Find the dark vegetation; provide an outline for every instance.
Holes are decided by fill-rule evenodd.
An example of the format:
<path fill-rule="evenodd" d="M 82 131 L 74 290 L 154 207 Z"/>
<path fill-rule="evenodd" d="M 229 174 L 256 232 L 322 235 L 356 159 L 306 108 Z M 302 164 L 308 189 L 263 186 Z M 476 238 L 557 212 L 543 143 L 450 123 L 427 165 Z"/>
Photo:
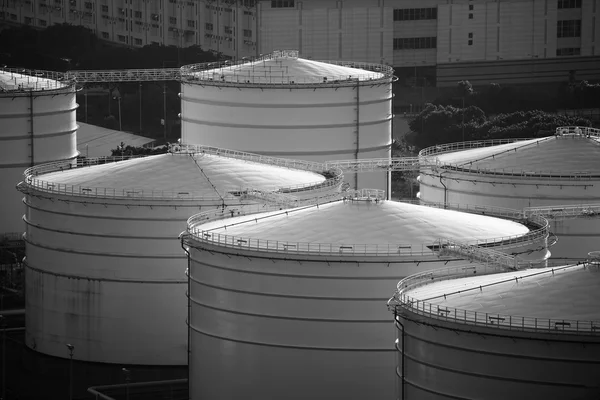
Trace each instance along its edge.
<path fill-rule="evenodd" d="M 100 70 L 104 69 L 157 68 L 175 68 L 181 65 L 215 61 L 221 56 L 196 46 L 181 48 L 153 45 L 136 48 L 125 47 L 99 40 L 91 30 L 84 27 L 67 24 L 58 24 L 41 31 L 25 26 L 9 28 L 0 31 L 0 65 L 11 67 L 57 71 L 63 72 L 68 70 L 81 69 Z M 145 82 L 141 85 L 136 83 L 116 83 L 86 84 L 77 96 L 79 121 L 119 130 L 119 96 L 122 130 L 157 139 L 160 143 L 168 140 L 175 141 L 180 135 L 180 127 L 179 123 L 180 103 L 178 96 L 181 85 L 177 82 Z M 161 122 L 164 118 L 166 101 L 166 130 Z"/>

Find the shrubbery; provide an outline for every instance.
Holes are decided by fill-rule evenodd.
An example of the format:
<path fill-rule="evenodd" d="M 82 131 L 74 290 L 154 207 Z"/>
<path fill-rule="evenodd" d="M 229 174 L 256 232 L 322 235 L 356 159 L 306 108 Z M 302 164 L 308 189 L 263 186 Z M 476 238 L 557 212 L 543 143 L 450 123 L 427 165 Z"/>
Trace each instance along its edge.
<path fill-rule="evenodd" d="M 423 148 L 439 144 L 463 141 L 463 125 L 464 127 L 464 141 L 506 138 L 523 138 L 539 136 L 546 136 L 554 133 L 556 126 L 591 126 L 590 121 L 582 117 L 553 114 L 537 110 L 525 112 L 521 111 L 498 115 L 488 119 L 484 112 L 478 107 L 470 106 L 464 109 L 464 126 L 462 109 L 451 106 L 447 106 L 428 104 L 425 109 L 412 120 L 409 124 L 412 133 L 406 136 L 406 140 L 408 144 Z"/>

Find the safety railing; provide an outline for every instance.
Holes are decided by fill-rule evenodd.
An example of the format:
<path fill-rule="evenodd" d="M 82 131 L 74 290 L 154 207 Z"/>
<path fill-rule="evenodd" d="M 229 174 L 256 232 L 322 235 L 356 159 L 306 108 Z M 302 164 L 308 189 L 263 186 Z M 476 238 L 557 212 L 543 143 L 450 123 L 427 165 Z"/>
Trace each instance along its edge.
<path fill-rule="evenodd" d="M 576 218 L 587 218 L 600 217 L 600 203 L 594 204 L 568 205 L 560 205 L 540 207 L 526 207 L 523 211 L 524 215 L 528 217 L 534 215 L 541 216 L 547 219 L 558 220 Z"/>
<path fill-rule="evenodd" d="M 264 193 L 300 193 L 310 191 L 309 197 L 319 197 L 318 191 L 334 190 L 342 184 L 343 174 L 339 169 L 327 168 L 322 164 L 296 160 L 280 159 L 235 151 L 204 146 L 186 146 L 176 145 L 180 147 L 185 147 L 188 151 L 178 151 L 177 147 L 172 145 L 169 149 L 171 153 L 184 155 L 193 154 L 209 154 L 278 166 L 316 172 L 323 174 L 330 177 L 322 181 L 295 185 L 271 191 L 265 191 L 261 189 L 252 189 L 240 187 L 225 187 L 219 188 L 222 193 L 228 193 L 224 196 L 201 193 L 185 190 L 171 191 L 154 189 L 130 188 L 93 187 L 86 185 L 74 185 L 57 183 L 45 180 L 43 175 L 50 173 L 140 158 L 148 157 L 148 155 L 103 157 L 79 159 L 75 161 L 61 161 L 37 165 L 26 170 L 24 184 L 19 186 L 19 190 L 25 191 L 32 189 L 48 193 L 73 196 L 103 198 L 135 198 L 140 199 L 163 200 L 173 199 L 177 200 L 210 201 L 216 201 L 226 199 L 232 200 L 236 198 L 236 194 L 242 194 L 250 190 L 260 190 Z"/>
<path fill-rule="evenodd" d="M 524 178 L 544 180 L 552 179 L 561 180 L 588 180 L 600 178 L 600 173 L 597 171 L 568 171 L 570 172 L 549 170 L 543 171 L 529 171 L 522 169 L 491 169 L 479 167 L 467 167 L 463 164 L 441 163 L 437 165 L 438 167 L 445 170 L 478 174 L 482 175 L 497 176 L 516 178 Z"/>
<path fill-rule="evenodd" d="M 136 69 L 114 70 L 72 70 L 65 73 L 67 77 L 79 83 L 121 82 L 165 81 L 179 81 L 181 78 L 181 72 L 179 68 L 157 68 L 155 69 Z"/>
<path fill-rule="evenodd" d="M 261 62 L 274 59 L 297 58 L 293 50 L 277 50 L 270 54 L 255 58 L 245 59 L 235 62 L 227 61 L 195 64 L 183 66 L 181 70 L 181 81 L 192 83 L 199 82 L 206 84 L 212 83 L 242 85 L 324 85 L 338 86 L 355 85 L 359 83 L 378 83 L 382 81 L 388 82 L 395 79 L 392 67 L 380 64 L 342 61 L 321 60 L 317 62 L 341 66 L 358 70 L 356 72 L 350 71 L 349 74 L 339 75 L 323 74 L 306 76 L 288 75 L 287 68 L 283 65 L 278 68 L 277 65 L 269 64 L 267 69 L 261 67 Z M 245 64 L 246 68 L 238 68 Z"/>
<path fill-rule="evenodd" d="M 600 321 L 594 321 L 541 318 L 486 312 L 480 312 L 450 307 L 446 305 L 433 303 L 437 298 L 446 300 L 452 295 L 463 295 L 470 291 L 482 291 L 489 287 L 508 282 L 521 282 L 530 278 L 553 274 L 564 271 L 594 267 L 586 262 L 577 262 L 577 264 L 555 266 L 551 263 L 541 271 L 519 271 L 518 275 L 512 274 L 503 279 L 465 289 L 456 290 L 429 298 L 419 299 L 409 295 L 411 290 L 439 281 L 477 276 L 496 274 L 507 271 L 500 266 L 487 264 L 454 267 L 430 271 L 409 276 L 398 283 L 396 292 L 388 302 L 388 308 L 398 314 L 407 311 L 433 319 L 474 326 L 526 332 L 553 333 L 563 333 L 585 335 L 600 335 Z"/>
<path fill-rule="evenodd" d="M 9 68 L 5 67 L 0 69 L 0 92 L 9 92 L 12 94 L 15 92 L 23 92 L 49 90 L 56 90 L 68 88 L 74 85 L 75 81 L 65 74 L 59 72 L 40 70 L 36 70 L 20 68 Z"/>
<path fill-rule="evenodd" d="M 168 151 L 175 154 L 206 154 L 242 160 L 288 168 L 293 169 L 299 169 L 321 173 L 331 170 L 326 164 L 317 162 L 274 157 L 234 150 L 202 145 L 176 144 L 171 144 Z M 341 171 L 333 169 L 332 173 L 341 175 Z"/>
<path fill-rule="evenodd" d="M 436 145 L 424 149 L 419 152 L 419 157 L 429 157 L 446 153 L 464 150 L 494 146 L 513 143 L 519 141 L 525 141 L 531 139 L 523 138 L 512 138 L 508 139 L 495 139 L 459 142 Z"/>
<path fill-rule="evenodd" d="M 436 159 L 428 157 L 399 157 L 397 158 L 360 159 L 350 160 L 341 160 L 326 162 L 325 165 L 329 168 L 338 168 L 345 172 L 366 172 L 382 170 L 387 171 L 417 171 L 422 168 L 430 168 L 439 165 Z"/>
<path fill-rule="evenodd" d="M 284 214 L 288 215 L 315 205 L 284 210 L 280 213 L 261 215 L 254 219 L 241 221 L 234 224 L 225 223 L 209 230 L 203 228 L 203 224 L 209 220 L 277 210 L 277 206 L 272 205 L 261 208 L 236 208 L 236 212 L 229 215 L 232 211 L 212 211 L 195 215 L 188 220 L 187 232 L 198 241 L 231 248 L 241 248 L 259 251 L 282 253 L 304 253 L 320 255 L 326 255 L 397 256 L 418 256 L 439 254 L 440 250 L 448 252 L 452 249 L 450 245 L 457 246 L 457 242 L 446 239 L 433 240 L 431 244 L 388 243 L 382 244 L 367 244 L 345 243 L 340 244 L 307 242 L 292 242 L 280 240 L 268 240 L 216 233 L 214 229 L 225 229 L 238 225 L 273 217 Z M 535 243 L 545 246 L 545 241 L 549 234 L 547 220 L 539 216 L 533 216 L 535 228 L 524 234 L 476 240 L 459 244 L 473 253 L 483 259 L 491 260 L 498 258 L 495 249 L 507 249 Z M 341 194 L 343 199 L 370 199 L 374 201 L 379 201 L 378 196 L 384 196 L 383 190 L 370 193 L 362 191 L 350 191 Z M 521 216 L 520 212 L 511 209 L 513 217 Z M 465 250 L 460 257 L 469 258 Z M 510 265 L 514 266 L 515 262 L 511 260 Z M 339 200 L 332 196 L 332 201 Z"/>
<path fill-rule="evenodd" d="M 569 126 L 557 127 L 554 134 L 559 135 L 564 135 L 568 134 L 577 135 L 588 137 L 592 137 L 598 139 L 600 138 L 600 129 L 591 127 Z"/>

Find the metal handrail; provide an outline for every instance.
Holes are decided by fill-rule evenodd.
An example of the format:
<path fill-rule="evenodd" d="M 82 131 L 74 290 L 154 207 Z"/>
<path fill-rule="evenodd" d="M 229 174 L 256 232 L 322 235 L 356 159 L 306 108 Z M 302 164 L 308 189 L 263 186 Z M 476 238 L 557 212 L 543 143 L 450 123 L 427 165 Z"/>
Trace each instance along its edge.
<path fill-rule="evenodd" d="M 222 192 L 227 193 L 223 196 L 216 194 L 199 194 L 192 191 L 170 191 L 150 189 L 128 188 L 93 187 L 85 185 L 75 185 L 50 182 L 38 177 L 48 173 L 68 170 L 96 165 L 147 157 L 149 155 L 141 155 L 137 156 L 123 156 L 88 158 L 74 161 L 60 161 L 37 165 L 24 171 L 25 178 L 24 185 L 18 188 L 25 191 L 31 189 L 48 193 L 81 197 L 106 198 L 115 199 L 119 198 L 136 199 L 166 200 L 173 199 L 180 201 L 217 201 L 226 199 L 233 200 L 237 198 L 236 194 L 259 189 L 236 187 L 228 187 L 220 188 Z M 174 155 L 186 156 L 190 154 L 195 155 L 208 154 L 288 168 L 329 174 L 333 176 L 324 180 L 278 188 L 272 193 L 299 193 L 310 190 L 311 196 L 315 198 L 317 192 L 335 188 L 341 186 L 343 178 L 343 174 L 341 170 L 334 168 L 327 168 L 324 164 L 302 161 L 276 158 L 206 146 L 193 146 L 171 145 L 169 151 Z M 187 151 L 180 151 L 183 146 Z M 195 152 L 190 151 L 193 147 Z"/>
<path fill-rule="evenodd" d="M 532 140 L 529 138 L 510 138 L 508 139 L 494 139 L 480 140 L 461 142 L 456 142 L 436 145 L 422 149 L 419 153 L 419 157 L 430 157 L 436 155 L 463 150 L 487 147 L 495 146 L 504 144 L 508 144 L 520 141 Z"/>
<path fill-rule="evenodd" d="M 281 208 L 276 205 L 258 207 L 246 206 L 227 210 L 218 210 L 197 214 L 188 219 L 187 232 L 197 241 L 229 248 L 239 248 L 286 254 L 303 254 L 330 255 L 334 254 L 342 256 L 352 255 L 371 256 L 398 256 L 433 255 L 442 248 L 441 244 L 448 242 L 447 238 L 435 240 L 430 244 L 417 245 L 397 243 L 370 244 L 344 243 L 340 244 L 308 242 L 291 242 L 283 240 L 270 240 L 215 233 L 214 230 L 233 226 L 225 224 L 215 228 L 203 229 L 202 225 L 208 221 L 271 211 L 281 211 L 281 213 L 265 215 L 256 218 L 252 221 L 295 212 L 311 207 L 318 207 L 314 205 L 308 205 L 290 210 Z M 525 234 L 486 239 L 481 239 L 463 243 L 473 247 L 484 246 L 504 249 L 544 241 L 549 235 L 549 222 L 542 217 L 538 216 L 531 216 L 537 228 Z M 480 253 L 490 254 L 489 259 L 493 258 L 491 254 L 495 249 L 480 249 Z M 517 218 L 522 216 L 521 212 L 512 209 L 511 216 Z M 479 213 L 487 212 L 485 207 L 479 207 Z M 251 221 L 243 221 L 232 225 L 238 225 Z M 491 209 L 487 209 L 488 215 L 492 215 Z M 477 209 L 472 208 L 473 212 Z"/>
<path fill-rule="evenodd" d="M 22 92 L 37 91 L 52 90 L 71 89 L 75 82 L 72 78 L 63 73 L 52 71 L 26 69 L 24 68 L 4 67 L 0 69 L 0 75 L 5 74 L 10 74 L 10 80 L 4 80 L 0 80 L 0 93 L 7 92 L 12 94 Z M 21 86 L 17 81 L 17 79 L 27 79 L 27 85 Z M 12 79 L 15 84 L 8 84 Z"/>
<path fill-rule="evenodd" d="M 523 209 L 524 216 L 531 216 L 536 215 L 543 216 L 544 218 L 553 220 L 574 218 L 583 217 L 600 217 L 600 203 L 593 204 L 565 205 L 546 206 L 540 207 L 527 207 Z"/>
<path fill-rule="evenodd" d="M 475 290 L 480 291 L 484 288 L 502 283 L 518 281 L 532 277 L 575 268 L 586 268 L 593 264 L 577 262 L 576 264 L 558 266 L 548 265 L 551 269 L 511 278 L 471 288 L 456 291 L 431 298 L 420 300 L 406 294 L 411 290 L 437 281 L 501 273 L 507 270 L 498 265 L 475 264 L 471 265 L 440 269 L 412 275 L 400 281 L 394 294 L 388 301 L 388 308 L 400 315 L 398 309 L 404 310 L 427 317 L 439 320 L 469 325 L 526 332 L 555 333 L 562 333 L 586 335 L 600 335 L 600 321 L 587 321 L 529 317 L 495 313 L 478 312 L 433 304 L 430 300 Z"/>
<path fill-rule="evenodd" d="M 429 157 L 397 157 L 395 158 L 377 158 L 369 159 L 339 160 L 326 162 L 325 165 L 330 168 L 338 168 L 345 172 L 354 172 L 358 171 L 362 172 L 383 170 L 388 171 L 417 171 L 422 168 L 432 168 L 438 166 L 438 162 L 437 159 Z"/>
<path fill-rule="evenodd" d="M 424 168 L 431 166 L 456 171 L 488 175 L 523 178 L 556 179 L 563 179 L 576 180 L 600 178 L 600 173 L 592 171 L 577 171 L 566 173 L 562 171 L 554 171 L 550 170 L 541 172 L 529 171 L 522 169 L 490 169 L 478 167 L 473 168 L 465 165 L 475 161 L 456 163 L 447 163 L 439 160 L 436 165 L 432 165 L 429 160 Z M 451 143 L 433 146 L 424 149 L 419 152 L 419 157 L 429 157 L 446 153 L 470 149 L 494 146 L 522 141 L 533 140 L 520 138 L 518 139 L 497 139 Z M 556 127 L 556 136 L 571 134 L 600 139 L 600 129 L 588 127 L 568 126 L 566 127 Z M 540 140 L 548 140 L 552 136 L 539 139 Z"/>
<path fill-rule="evenodd" d="M 574 135 L 578 135 L 588 137 L 592 137 L 597 139 L 600 138 L 600 129 L 591 127 L 569 126 L 564 126 L 556 128 L 555 133 L 557 136 L 569 134 Z"/>
<path fill-rule="evenodd" d="M 247 69 L 239 72 L 249 73 L 246 75 L 234 73 L 238 71 L 236 67 L 250 63 L 259 63 L 263 61 L 280 58 L 298 58 L 298 52 L 294 50 L 276 50 L 269 54 L 248 60 L 213 62 L 194 64 L 181 67 L 181 80 L 185 82 L 202 82 L 206 84 L 213 84 L 212 82 L 220 84 L 251 85 L 293 85 L 303 86 L 307 85 L 330 86 L 341 86 L 361 84 L 372 84 L 376 82 L 395 80 L 393 67 L 381 64 L 333 60 L 319 60 L 315 62 L 324 63 L 363 70 L 355 75 L 340 75 L 285 76 L 282 69 L 280 77 L 275 71 L 271 71 L 267 76 L 250 75 L 251 70 Z M 234 75 L 223 73 L 227 70 L 232 71 Z M 363 73 L 369 70 L 373 73 Z"/>

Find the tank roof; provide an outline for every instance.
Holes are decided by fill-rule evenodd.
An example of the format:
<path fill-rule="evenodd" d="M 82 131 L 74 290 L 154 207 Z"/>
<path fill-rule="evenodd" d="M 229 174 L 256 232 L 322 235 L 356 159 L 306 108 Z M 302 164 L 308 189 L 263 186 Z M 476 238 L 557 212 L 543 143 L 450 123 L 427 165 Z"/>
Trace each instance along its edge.
<path fill-rule="evenodd" d="M 386 244 L 411 246 L 420 252 L 440 238 L 453 238 L 467 242 L 478 240 L 525 234 L 529 232 L 528 228 L 516 222 L 497 218 L 399 202 L 383 201 L 378 202 L 342 200 L 316 206 L 298 208 L 282 212 L 277 211 L 245 216 L 236 217 L 205 223 L 195 228 L 204 231 L 254 239 L 309 243 L 326 243 L 336 245 L 357 243 L 369 245 Z"/>
<path fill-rule="evenodd" d="M 208 199 L 226 197 L 228 193 L 253 188 L 264 190 L 273 190 L 301 185 L 317 185 L 327 181 L 325 176 L 315 172 L 220 156 L 214 154 L 190 153 L 168 153 L 159 155 L 136 158 L 99 165 L 86 166 L 58 171 L 32 175 L 30 184 L 36 187 L 46 189 L 50 186 L 56 190 L 61 187 L 74 188 L 75 195 L 85 195 L 86 190 L 90 196 L 101 196 L 121 192 L 131 193 L 131 197 L 169 197 L 173 194 L 185 195 L 195 198 Z M 66 189 L 65 194 L 73 193 L 71 189 Z"/>
<path fill-rule="evenodd" d="M 491 171 L 506 173 L 531 174 L 561 176 L 572 174 L 577 175 L 600 175 L 600 142 L 597 138 L 574 134 L 569 134 L 542 138 L 526 140 L 486 147 L 476 148 L 442 154 L 436 156 L 441 163 L 472 170 Z"/>
<path fill-rule="evenodd" d="M 402 292 L 418 301 L 426 300 L 430 304 L 482 313 L 498 314 L 557 320 L 568 319 L 575 320 L 600 321 L 600 270 L 596 264 L 582 264 L 562 268 L 553 267 L 515 271 L 434 281 Z"/>
<path fill-rule="evenodd" d="M 72 86 L 73 82 L 66 80 L 64 74 L 58 72 L 10 68 L 2 68 L 0 71 L 0 94 L 7 92 L 13 94 L 17 92 L 41 91 L 63 89 Z"/>
<path fill-rule="evenodd" d="M 185 79 L 192 80 L 242 84 L 294 84 L 298 85 L 311 84 L 337 84 L 352 83 L 358 81 L 370 81 L 392 78 L 393 70 L 389 66 L 375 64 L 337 61 L 316 61 L 297 57 L 299 52 L 292 50 L 276 51 L 268 55 L 252 60 L 243 60 L 238 63 L 209 63 L 190 65 L 182 67 L 182 75 Z"/>

